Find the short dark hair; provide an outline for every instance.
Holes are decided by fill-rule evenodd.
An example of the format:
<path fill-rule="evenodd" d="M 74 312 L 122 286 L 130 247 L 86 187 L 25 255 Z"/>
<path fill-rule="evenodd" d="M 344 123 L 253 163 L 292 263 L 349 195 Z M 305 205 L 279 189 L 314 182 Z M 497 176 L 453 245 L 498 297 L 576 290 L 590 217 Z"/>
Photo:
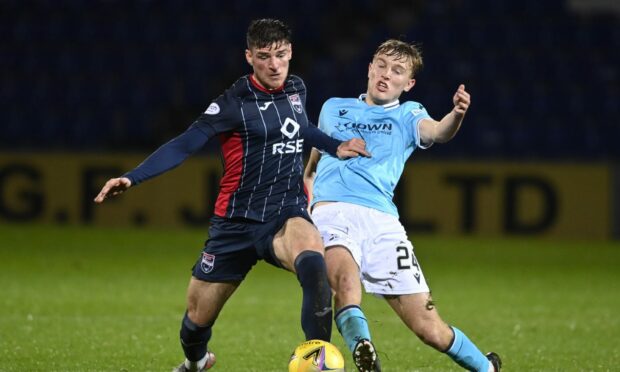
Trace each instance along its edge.
<path fill-rule="evenodd" d="M 248 49 L 254 48 L 263 48 L 269 46 L 274 43 L 278 44 L 282 42 L 291 43 L 292 32 L 288 25 L 279 20 L 273 19 L 259 19 L 252 21 L 248 28 L 246 39 Z"/>
<path fill-rule="evenodd" d="M 416 44 L 394 39 L 390 39 L 380 44 L 375 53 L 373 58 L 380 54 L 384 54 L 391 57 L 394 56 L 396 60 L 403 58 L 411 65 L 411 75 L 412 79 L 423 67 L 423 62 L 421 48 L 420 46 Z"/>

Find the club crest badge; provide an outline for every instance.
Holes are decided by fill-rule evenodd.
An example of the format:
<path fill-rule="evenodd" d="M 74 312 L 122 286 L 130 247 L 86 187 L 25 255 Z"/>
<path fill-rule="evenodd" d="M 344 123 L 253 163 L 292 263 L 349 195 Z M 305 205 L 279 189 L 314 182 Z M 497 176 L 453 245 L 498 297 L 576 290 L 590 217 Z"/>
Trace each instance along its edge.
<path fill-rule="evenodd" d="M 203 252 L 201 261 L 200 266 L 201 269 L 203 273 L 207 274 L 213 270 L 214 266 L 215 257 L 214 255 Z"/>
<path fill-rule="evenodd" d="M 291 104 L 293 108 L 297 113 L 301 114 L 303 110 L 303 108 L 301 100 L 299 94 L 296 94 L 288 96 L 289 101 Z"/>

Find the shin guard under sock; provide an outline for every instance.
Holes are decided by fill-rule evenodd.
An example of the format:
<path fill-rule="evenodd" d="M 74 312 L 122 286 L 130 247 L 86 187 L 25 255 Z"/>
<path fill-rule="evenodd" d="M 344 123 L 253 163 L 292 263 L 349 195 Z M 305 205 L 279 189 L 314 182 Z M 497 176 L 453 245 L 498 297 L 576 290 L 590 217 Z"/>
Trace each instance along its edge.
<path fill-rule="evenodd" d="M 207 344 L 211 337 L 212 332 L 211 330 L 211 326 L 199 326 L 190 320 L 186 312 L 183 319 L 180 332 L 180 338 L 182 347 L 187 360 L 192 361 L 198 361 L 204 358 L 207 352 Z"/>

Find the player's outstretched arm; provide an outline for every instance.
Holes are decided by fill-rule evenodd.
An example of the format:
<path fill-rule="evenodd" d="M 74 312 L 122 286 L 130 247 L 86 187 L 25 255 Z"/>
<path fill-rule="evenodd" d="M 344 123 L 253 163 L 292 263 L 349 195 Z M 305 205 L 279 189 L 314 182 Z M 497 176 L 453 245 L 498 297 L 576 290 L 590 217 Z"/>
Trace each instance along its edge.
<path fill-rule="evenodd" d="M 339 140 L 331 137 L 323 132 L 312 124 L 304 129 L 302 135 L 305 140 L 304 145 L 310 146 L 320 150 L 325 151 L 331 155 L 340 159 L 345 159 L 362 155 L 370 158 L 370 154 L 365 150 L 365 142 L 363 139 L 357 138 L 342 142 Z"/>
<path fill-rule="evenodd" d="M 120 194 L 129 188 L 165 172 L 178 166 L 190 155 L 204 146 L 209 138 L 205 133 L 196 126 L 192 125 L 183 133 L 163 145 L 154 152 L 138 166 L 129 172 L 118 178 L 113 178 L 108 181 L 94 200 L 97 203 L 102 203 L 106 198 Z"/>
<path fill-rule="evenodd" d="M 436 142 L 441 143 L 447 142 L 455 136 L 460 127 L 471 102 L 470 94 L 465 90 L 465 86 L 461 84 L 454 95 L 453 100 L 454 107 L 451 112 L 442 118 L 440 122 L 429 119 L 423 119 L 420 123 L 420 138 L 423 143 L 428 144 Z"/>
<path fill-rule="evenodd" d="M 118 178 L 113 178 L 107 181 L 101 190 L 99 194 L 95 197 L 94 201 L 97 203 L 102 203 L 106 199 L 110 197 L 118 195 L 122 193 L 131 187 L 132 183 L 128 178 L 124 177 Z"/>

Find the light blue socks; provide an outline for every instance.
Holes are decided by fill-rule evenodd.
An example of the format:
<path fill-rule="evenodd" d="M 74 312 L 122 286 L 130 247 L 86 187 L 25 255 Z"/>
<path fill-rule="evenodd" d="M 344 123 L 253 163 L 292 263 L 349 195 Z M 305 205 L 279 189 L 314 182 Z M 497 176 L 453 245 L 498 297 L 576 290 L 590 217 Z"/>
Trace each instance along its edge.
<path fill-rule="evenodd" d="M 462 367 L 470 371 L 481 372 L 487 372 L 489 367 L 489 362 L 485 355 L 479 350 L 465 334 L 456 327 L 451 327 L 454 333 L 454 339 L 450 347 L 446 352 L 447 355 Z M 343 308 L 337 312 L 335 317 L 336 325 L 351 352 L 353 352 L 355 346 L 360 339 L 366 339 L 371 340 L 370 333 L 366 317 L 359 306 L 355 305 L 351 305 Z"/>
<path fill-rule="evenodd" d="M 351 352 L 353 352 L 355 346 L 360 339 L 371 339 L 367 321 L 360 307 L 356 305 L 351 305 L 344 307 L 337 312 L 335 316 L 335 321 L 338 329 Z"/>
<path fill-rule="evenodd" d="M 454 333 L 454 339 L 451 346 L 446 352 L 447 355 L 451 357 L 454 361 L 462 367 L 470 371 L 483 372 L 487 372 L 489 367 L 489 361 L 482 353 L 469 339 L 464 333 L 455 327 L 451 327 Z"/>

